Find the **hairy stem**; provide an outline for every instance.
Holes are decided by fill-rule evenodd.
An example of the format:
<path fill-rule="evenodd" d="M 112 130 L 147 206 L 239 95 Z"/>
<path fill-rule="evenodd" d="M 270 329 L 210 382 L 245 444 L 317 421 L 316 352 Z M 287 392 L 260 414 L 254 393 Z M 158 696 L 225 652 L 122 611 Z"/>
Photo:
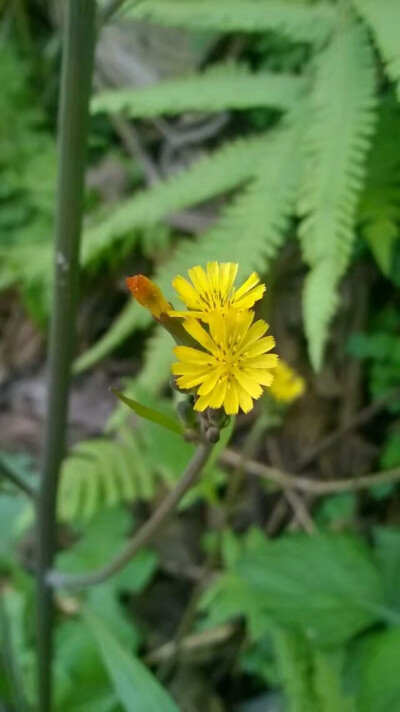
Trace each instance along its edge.
<path fill-rule="evenodd" d="M 52 565 L 55 547 L 56 523 L 56 501 L 59 472 L 64 450 L 68 403 L 68 396 L 75 329 L 78 277 L 79 248 L 83 207 L 83 195 L 89 100 L 93 60 L 96 0 L 67 0 L 65 8 L 59 126 L 59 158 L 58 195 L 56 221 L 53 310 L 49 346 L 49 393 L 43 457 L 43 468 L 37 507 L 38 555 L 38 653 L 39 703 L 40 712 L 52 712 L 51 695 L 52 624 L 53 612 L 52 593 L 46 582 L 46 573 Z"/>
<path fill-rule="evenodd" d="M 101 583 L 116 574 L 126 566 L 141 547 L 145 545 L 173 512 L 184 495 L 197 480 L 212 451 L 213 443 L 199 444 L 196 450 L 181 478 L 175 487 L 167 496 L 158 508 L 116 557 L 103 567 L 87 574 L 72 576 L 53 571 L 48 574 L 47 579 L 50 586 L 57 587 L 79 588 L 86 587 Z"/>

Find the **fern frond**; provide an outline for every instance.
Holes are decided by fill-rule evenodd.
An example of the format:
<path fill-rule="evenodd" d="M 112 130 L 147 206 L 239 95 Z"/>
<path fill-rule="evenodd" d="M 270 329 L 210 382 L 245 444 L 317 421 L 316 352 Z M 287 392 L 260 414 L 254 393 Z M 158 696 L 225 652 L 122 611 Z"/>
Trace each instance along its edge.
<path fill-rule="evenodd" d="M 313 267 L 306 277 L 303 289 L 303 312 L 309 353 L 311 362 L 316 369 L 320 367 L 323 352 L 327 337 L 329 325 L 338 305 L 338 297 L 337 292 L 339 281 L 337 274 L 335 260 L 328 259 L 319 262 L 317 266 Z"/>
<path fill-rule="evenodd" d="M 132 198 L 119 203 L 115 208 L 99 211 L 96 221 L 89 224 L 85 230 L 82 248 L 82 262 L 87 265 L 93 260 L 97 259 L 103 250 L 109 250 L 111 245 L 116 243 L 124 236 L 124 251 L 130 239 L 135 241 L 135 228 L 154 225 L 166 215 L 211 198 L 236 187 L 250 178 L 254 173 L 258 164 L 260 152 L 265 142 L 264 137 L 236 140 L 193 164 L 190 168 L 137 194 Z"/>
<path fill-rule="evenodd" d="M 400 49 L 399 38 L 400 16 L 400 3 L 396 0 L 359 0 L 354 0 L 355 6 L 360 14 L 370 26 L 376 40 L 377 46 L 382 55 L 389 78 L 397 84 L 397 95 L 400 100 Z"/>
<path fill-rule="evenodd" d="M 389 278 L 396 278 L 396 267 L 394 257 L 395 246 L 400 236 L 400 109 L 392 97 L 382 103 L 376 137 L 368 164 L 368 173 L 365 186 L 360 201 L 358 212 L 358 222 L 363 236 L 369 245 L 382 272 Z"/>
<path fill-rule="evenodd" d="M 313 6 L 285 0 L 215 0 L 151 0 L 144 0 L 138 4 L 126 3 L 125 13 L 135 18 L 139 18 L 171 26 L 180 26 L 207 29 L 215 29 L 222 32 L 256 32 L 275 31 L 283 34 L 293 41 L 308 42 L 320 41 L 326 38 L 332 27 L 335 15 L 335 9 L 324 3 Z"/>
<path fill-rule="evenodd" d="M 293 107 L 299 99 L 305 86 L 305 81 L 293 75 L 264 72 L 254 73 L 243 65 L 231 63 L 216 65 L 200 74 L 190 75 L 138 89 L 133 88 L 117 89 L 100 93 L 92 102 L 92 113 L 122 113 L 133 118 L 166 115 L 176 115 L 184 111 L 205 112 L 215 112 L 227 109 L 246 109 L 256 107 L 270 107 L 283 110 Z"/>
<path fill-rule="evenodd" d="M 135 429 L 124 425 L 118 428 L 116 440 L 99 438 L 78 444 L 63 464 L 58 497 L 58 516 L 60 521 L 89 520 L 101 509 L 114 506 L 118 504 L 140 500 L 147 501 L 153 498 L 158 484 L 162 481 L 169 489 L 173 486 L 190 457 L 193 447 L 178 437 L 174 438 L 166 431 L 154 424 L 141 421 Z"/>
<path fill-rule="evenodd" d="M 66 460 L 62 469 L 58 499 L 58 516 L 61 521 L 89 520 L 102 508 L 141 498 L 148 499 L 154 494 L 154 478 L 146 465 L 136 438 L 131 434 L 117 442 L 102 438 L 80 443 Z M 147 483 L 144 490 L 143 482 Z"/>
<path fill-rule="evenodd" d="M 295 123 L 258 140 L 257 163 L 251 167 L 254 177 L 247 187 L 225 208 L 219 222 L 196 241 L 181 243 L 172 258 L 160 269 L 155 278 L 169 300 L 175 300 L 171 284 L 173 277 L 179 273 L 184 274 L 193 264 L 203 264 L 210 260 L 239 261 L 242 277 L 254 269 L 266 269 L 282 243 L 293 204 L 300 174 L 299 127 Z M 134 329 L 143 327 L 151 322 L 147 312 L 130 303 L 119 318 L 99 341 L 76 361 L 75 370 L 82 371 L 103 358 L 127 338 Z M 171 357 L 171 341 L 168 334 L 156 334 L 155 339 L 151 344 L 141 378 L 149 391 L 154 392 L 167 379 Z"/>
<path fill-rule="evenodd" d="M 375 126 L 376 114 L 375 75 L 372 49 L 365 28 L 350 22 L 344 27 L 339 28 L 331 42 L 317 57 L 315 85 L 311 100 L 311 121 L 305 143 L 306 160 L 302 191 L 298 208 L 302 221 L 298 231 L 305 260 L 315 272 L 307 280 L 304 302 L 304 321 L 314 368 L 320 367 L 329 322 L 334 310 L 336 285 L 348 266 L 354 241 L 357 203 L 363 187 L 366 160 Z M 326 277 L 325 286 L 322 274 Z"/>
<path fill-rule="evenodd" d="M 191 266 L 213 260 L 238 262 L 241 276 L 246 277 L 254 269 L 261 271 L 266 270 L 285 238 L 288 222 L 292 211 L 299 178 L 301 158 L 299 148 L 298 129 L 297 125 L 278 130 L 266 140 L 259 169 L 255 178 L 224 210 L 221 218 L 216 225 L 194 242 L 182 244 L 170 261 L 165 264 L 156 276 L 156 280 L 168 297 L 172 299 L 171 280 L 177 274 L 184 274 Z M 141 378 L 149 390 L 157 389 L 167 377 L 172 356 L 171 341 L 160 333 L 152 343 L 148 352 Z"/>

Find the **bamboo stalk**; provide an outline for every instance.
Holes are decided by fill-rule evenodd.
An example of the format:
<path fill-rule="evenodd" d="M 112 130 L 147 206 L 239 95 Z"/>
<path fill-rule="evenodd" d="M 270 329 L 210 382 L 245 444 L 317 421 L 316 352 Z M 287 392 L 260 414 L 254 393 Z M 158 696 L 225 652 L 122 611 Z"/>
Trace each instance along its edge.
<path fill-rule="evenodd" d="M 53 310 L 49 342 L 49 391 L 43 457 L 43 467 L 37 509 L 38 563 L 37 603 L 38 609 L 38 656 L 39 706 L 40 712 L 52 712 L 52 683 L 51 676 L 53 604 L 51 591 L 46 582 L 46 572 L 51 568 L 55 549 L 56 523 L 56 501 L 59 472 L 64 450 L 68 405 L 68 396 L 75 330 L 78 277 L 79 249 L 83 206 L 83 195 L 89 99 L 92 73 L 95 27 L 95 0 L 69 0 L 65 4 L 62 74 L 61 79 L 59 125 L 59 155 L 58 194 L 56 216 Z"/>

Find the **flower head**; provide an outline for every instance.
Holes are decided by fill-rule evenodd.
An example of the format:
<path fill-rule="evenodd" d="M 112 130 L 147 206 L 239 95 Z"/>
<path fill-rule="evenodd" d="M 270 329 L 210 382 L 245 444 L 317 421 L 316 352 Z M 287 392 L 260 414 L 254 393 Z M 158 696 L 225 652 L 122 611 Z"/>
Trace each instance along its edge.
<path fill-rule="evenodd" d="M 159 287 L 144 275 L 139 274 L 125 279 L 125 281 L 129 289 L 137 301 L 143 306 L 150 310 L 151 313 L 156 319 L 160 318 L 162 314 L 167 314 L 171 308 L 171 306 L 162 293 Z"/>
<path fill-rule="evenodd" d="M 199 348 L 187 346 L 177 346 L 174 350 L 179 362 L 172 364 L 172 371 L 177 377 L 177 386 L 183 389 L 197 389 L 197 398 L 194 408 L 198 411 L 203 411 L 208 407 L 217 409 L 223 407 L 227 414 L 237 414 L 240 408 L 245 412 L 249 412 L 253 407 L 253 399 L 258 399 L 262 394 L 263 390 L 262 386 L 270 386 L 273 381 L 272 370 L 277 366 L 278 358 L 275 354 L 267 354 L 276 345 L 273 336 L 265 336 L 268 329 L 266 322 L 259 320 L 253 323 L 254 312 L 242 312 L 216 313 L 209 315 L 208 332 L 197 319 L 189 318 L 184 322 L 184 327 L 190 336 L 199 344 Z"/>
<path fill-rule="evenodd" d="M 246 310 L 252 308 L 257 300 L 262 298 L 265 291 L 265 285 L 261 284 L 258 275 L 254 273 L 238 288 L 234 288 L 234 282 L 238 269 L 238 263 L 228 263 L 208 262 L 205 270 L 198 265 L 188 270 L 191 283 L 181 276 L 177 276 L 172 283 L 179 297 L 187 307 L 187 311 L 170 312 L 171 316 L 199 318 L 203 321 L 208 322 L 211 315 L 217 312 L 225 314 L 234 311 Z"/>
<path fill-rule="evenodd" d="M 299 374 L 286 363 L 280 359 L 277 367 L 274 372 L 274 379 L 270 389 L 270 394 L 276 401 L 289 403 L 302 396 L 305 390 L 305 381 Z"/>

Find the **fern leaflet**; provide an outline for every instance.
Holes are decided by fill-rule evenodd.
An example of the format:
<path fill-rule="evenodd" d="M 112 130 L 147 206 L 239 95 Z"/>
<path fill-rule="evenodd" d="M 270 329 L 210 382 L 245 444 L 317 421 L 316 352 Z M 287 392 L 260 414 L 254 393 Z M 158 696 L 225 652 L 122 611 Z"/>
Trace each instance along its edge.
<path fill-rule="evenodd" d="M 92 113 L 123 113 L 130 117 L 150 117 L 164 115 L 176 115 L 184 111 L 215 112 L 227 109 L 245 109 L 265 106 L 284 110 L 294 107 L 304 89 L 305 81 L 293 75 L 263 72 L 253 73 L 243 65 L 228 63 L 221 65 L 216 65 L 200 74 L 191 75 L 138 89 L 130 88 L 113 90 L 102 93 L 95 97 L 92 103 Z"/>
<path fill-rule="evenodd" d="M 140 4 L 126 2 L 126 13 L 134 17 L 144 19 L 171 26 L 179 26 L 219 30 L 223 32 L 256 32 L 275 31 L 283 34 L 293 41 L 310 42 L 325 40 L 330 31 L 336 14 L 334 8 L 324 3 L 313 6 L 298 2 L 283 0 L 216 0 L 167 0 L 143 0 Z"/>
<path fill-rule="evenodd" d="M 316 78 L 311 100 L 312 117 L 305 145 L 306 159 L 304 181 L 298 207 L 302 222 L 298 231 L 305 260 L 315 272 L 307 280 L 304 302 L 304 319 L 312 363 L 316 369 L 320 366 L 329 323 L 335 307 L 336 285 L 348 266 L 353 245 L 357 204 L 363 187 L 366 159 L 375 125 L 375 75 L 372 50 L 365 29 L 351 22 L 344 28 L 340 28 L 329 45 L 320 54 L 316 61 Z"/>
<path fill-rule="evenodd" d="M 400 16 L 400 3 L 396 0 L 359 0 L 354 0 L 355 5 L 361 15 L 369 24 L 376 39 L 377 45 L 381 53 L 385 63 L 388 76 L 397 84 L 397 95 L 400 100 L 400 51 L 399 38 Z"/>
<path fill-rule="evenodd" d="M 264 138 L 256 137 L 251 139 L 237 140 L 197 162 L 188 169 L 126 200 L 113 209 L 107 208 L 98 212 L 96 223 L 89 224 L 84 233 L 82 249 L 82 261 L 86 266 L 98 257 L 102 250 L 109 250 L 111 245 L 123 237 L 134 236 L 135 228 L 154 225 L 166 215 L 211 198 L 216 195 L 235 188 L 253 175 L 259 160 L 260 151 L 264 143 Z M 128 241 L 124 240 L 124 251 Z"/>
<path fill-rule="evenodd" d="M 65 461 L 62 469 L 58 499 L 58 516 L 61 521 L 90 520 L 99 510 L 119 504 L 139 500 L 147 501 L 153 498 L 158 484 L 161 480 L 169 487 L 173 486 L 191 455 L 192 447 L 182 439 L 174 438 L 171 446 L 171 436 L 156 425 L 142 422 L 134 431 L 126 426 L 119 428 L 117 440 L 99 438 L 78 444 L 71 454 Z"/>
<path fill-rule="evenodd" d="M 184 274 L 193 264 L 205 264 L 208 260 L 229 261 L 237 261 L 240 266 L 240 273 L 244 277 L 254 269 L 265 270 L 275 256 L 284 239 L 295 196 L 300 172 L 300 156 L 297 124 L 287 128 L 278 130 L 266 140 L 262 155 L 262 162 L 255 178 L 225 209 L 217 225 L 204 234 L 199 240 L 181 245 L 171 260 L 166 263 L 158 273 L 156 280 L 168 297 L 172 299 L 171 280 L 175 274 Z M 148 388 L 158 388 L 167 377 L 172 354 L 170 341 L 160 334 L 150 347 L 141 377 Z"/>

